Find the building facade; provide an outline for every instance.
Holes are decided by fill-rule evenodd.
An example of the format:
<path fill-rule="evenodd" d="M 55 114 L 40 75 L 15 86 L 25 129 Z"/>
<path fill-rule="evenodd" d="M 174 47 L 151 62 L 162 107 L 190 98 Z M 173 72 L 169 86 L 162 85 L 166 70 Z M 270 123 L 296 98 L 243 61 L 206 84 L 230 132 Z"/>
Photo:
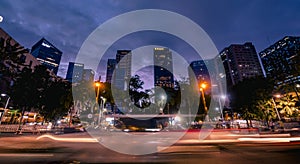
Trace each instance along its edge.
<path fill-rule="evenodd" d="M 108 59 L 107 64 L 106 78 L 106 82 L 111 83 L 113 75 L 116 65 L 117 64 L 116 59 Z"/>
<path fill-rule="evenodd" d="M 91 69 L 83 69 L 83 79 L 84 81 L 88 81 L 93 82 L 95 77 L 95 72 Z"/>
<path fill-rule="evenodd" d="M 44 65 L 51 71 L 56 75 L 57 75 L 59 65 L 61 60 L 62 53 L 63 52 L 58 49 L 52 44 L 44 38 L 42 38 L 42 39 L 32 46 L 31 53 L 42 65 Z"/>
<path fill-rule="evenodd" d="M 76 83 L 80 82 L 83 78 L 84 64 L 79 63 L 69 62 L 68 68 L 66 76 L 66 80 L 68 80 L 70 82 Z"/>
<path fill-rule="evenodd" d="M 225 70 L 227 85 L 229 87 L 236 85 L 236 84 L 244 79 L 259 76 L 263 76 L 263 71 L 262 67 L 260 63 L 259 57 L 253 44 L 249 42 L 248 42 L 244 44 L 233 44 L 226 48 L 221 51 L 220 56 Z"/>
<path fill-rule="evenodd" d="M 274 78 L 277 84 L 278 85 L 282 85 L 300 82 L 300 37 L 298 37 L 286 36 L 269 47 L 259 53 L 263 65 L 265 70 L 266 76 L 269 77 Z"/>
<path fill-rule="evenodd" d="M 198 61 L 193 61 L 189 66 L 188 72 L 190 81 L 190 83 L 196 84 L 205 83 L 203 82 L 210 83 L 210 79 L 209 74 L 205 61 L 201 60 L 196 60 Z"/>
<path fill-rule="evenodd" d="M 115 68 L 113 72 L 113 76 L 112 81 L 113 86 L 117 88 L 118 89 L 125 90 L 129 89 L 128 88 L 129 81 L 131 77 L 131 65 L 132 55 L 131 50 L 117 50 L 116 59 L 116 64 Z"/>
<path fill-rule="evenodd" d="M 167 48 L 154 48 L 154 86 L 164 87 L 169 88 L 174 88 L 174 80 L 173 69 L 172 52 Z"/>

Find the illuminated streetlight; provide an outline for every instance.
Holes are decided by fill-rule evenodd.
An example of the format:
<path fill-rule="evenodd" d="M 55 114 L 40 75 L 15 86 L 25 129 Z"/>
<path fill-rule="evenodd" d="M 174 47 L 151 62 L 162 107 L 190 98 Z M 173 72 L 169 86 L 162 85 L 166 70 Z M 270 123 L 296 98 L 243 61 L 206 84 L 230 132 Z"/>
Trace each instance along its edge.
<path fill-rule="evenodd" d="M 5 105 L 4 109 L 8 109 L 7 108 L 10 98 L 11 97 L 6 94 L 2 93 L 1 96 L 4 97 L 8 97 Z M 2 115 L 0 112 L 0 125 L 1 123 Z"/>
<path fill-rule="evenodd" d="M 101 96 L 101 98 L 100 96 L 101 101 L 99 109 L 98 122 L 99 125 L 101 125 L 101 120 L 103 119 L 101 119 L 103 116 L 103 112 L 102 112 L 104 109 L 105 104 L 106 100 L 106 98 L 105 98 Z"/>
<path fill-rule="evenodd" d="M 223 108 L 224 104 L 223 106 L 221 100 L 222 98 L 225 102 L 226 96 L 225 95 L 221 95 L 221 97 L 220 95 L 218 101 L 219 99 L 219 108 L 221 113 L 221 117 L 223 121 L 224 119 L 223 112 Z"/>
<path fill-rule="evenodd" d="M 208 86 L 207 85 L 206 83 L 202 83 L 200 86 L 200 89 L 204 89 Z"/>
<path fill-rule="evenodd" d="M 95 83 L 95 87 L 97 87 L 96 98 L 96 103 L 98 103 L 100 91 L 101 84 L 100 81 L 96 81 Z M 98 123 L 100 126 L 101 114 L 101 104 L 100 102 L 99 108 Z"/>
<path fill-rule="evenodd" d="M 1 96 L 4 97 L 8 97 L 5 105 L 4 109 L 7 109 L 10 98 L 11 97 L 6 94 L 2 93 Z"/>
<path fill-rule="evenodd" d="M 96 83 L 95 81 L 95 86 L 97 87 L 96 100 L 97 104 L 98 102 L 99 92 L 101 84 L 98 80 Z"/>
<path fill-rule="evenodd" d="M 165 95 L 161 95 L 160 109 L 159 113 L 160 112 L 161 113 L 165 113 L 163 111 L 163 107 L 165 99 L 166 99 Z"/>
<path fill-rule="evenodd" d="M 201 91 L 202 95 L 203 102 L 205 111 L 206 114 L 208 110 L 207 108 L 206 103 L 206 102 L 204 94 L 204 90 L 207 86 L 207 84 L 205 83 L 201 83 L 200 85 L 200 89 L 199 90 Z"/>

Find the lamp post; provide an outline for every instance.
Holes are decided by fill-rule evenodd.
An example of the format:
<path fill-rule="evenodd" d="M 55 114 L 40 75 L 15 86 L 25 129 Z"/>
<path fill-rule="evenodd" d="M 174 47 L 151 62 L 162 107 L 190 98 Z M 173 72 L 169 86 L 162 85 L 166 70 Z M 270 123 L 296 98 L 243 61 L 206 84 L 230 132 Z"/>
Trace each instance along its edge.
<path fill-rule="evenodd" d="M 96 80 L 95 85 L 97 87 L 96 98 L 96 103 L 98 104 L 100 89 L 101 84 L 98 80 L 97 82 Z M 101 108 L 101 104 L 100 102 L 99 108 L 98 123 L 99 124 L 100 124 L 100 120 Z"/>
<path fill-rule="evenodd" d="M 204 93 L 204 89 L 207 87 L 207 84 L 203 83 L 200 85 L 200 89 L 203 101 L 204 107 L 205 112 L 207 113 L 208 109 L 207 109 L 205 97 Z"/>
<path fill-rule="evenodd" d="M 2 93 L 1 96 L 4 97 L 8 97 L 5 105 L 4 109 L 7 109 L 10 99 L 10 98 L 11 97 L 6 94 Z"/>
<path fill-rule="evenodd" d="M 163 107 L 164 101 L 166 98 L 163 94 L 161 97 L 161 105 L 160 110 L 163 112 L 161 113 L 165 113 L 163 111 Z"/>
<path fill-rule="evenodd" d="M 101 98 L 100 96 L 101 102 L 99 108 L 98 122 L 99 125 L 101 125 L 101 119 L 103 114 L 102 109 L 104 109 L 104 105 L 105 105 L 106 98 L 105 98 L 101 96 Z"/>
<path fill-rule="evenodd" d="M 4 97 L 8 97 L 6 101 L 4 109 L 7 109 L 9 102 L 10 98 L 11 97 L 6 94 L 2 93 L 1 96 Z M 0 123 L 1 125 L 2 116 L 5 112 L 5 110 L 2 115 L 0 112 Z"/>
<path fill-rule="evenodd" d="M 219 108 L 221 113 L 221 117 L 223 121 L 224 119 L 223 112 L 223 108 L 224 104 L 222 107 L 222 104 L 221 99 L 225 100 L 226 96 L 222 95 L 221 96 L 220 95 L 218 99 L 219 101 Z"/>
<path fill-rule="evenodd" d="M 199 89 L 201 93 L 203 101 L 204 108 L 206 116 L 205 115 L 205 120 L 208 120 L 208 116 L 207 115 L 208 111 L 205 98 L 204 91 L 204 90 L 207 86 L 207 84 L 205 83 L 201 83 L 200 85 L 200 89 Z"/>
<path fill-rule="evenodd" d="M 97 88 L 96 97 L 96 101 L 98 104 L 99 93 L 101 84 L 98 80 L 96 83 L 95 81 L 95 85 Z"/>
<path fill-rule="evenodd" d="M 278 94 L 276 94 L 278 95 L 273 95 L 272 100 L 273 103 L 276 111 L 276 113 L 278 117 L 279 121 L 281 121 L 281 118 L 278 111 L 274 98 L 274 96 L 277 98 L 280 98 L 282 96 Z"/>
<path fill-rule="evenodd" d="M 298 93 L 298 91 L 299 93 L 298 88 L 300 88 L 300 84 L 297 83 L 294 88 L 296 95 L 298 99 L 298 102 L 296 102 L 295 106 L 300 106 L 300 98 Z"/>

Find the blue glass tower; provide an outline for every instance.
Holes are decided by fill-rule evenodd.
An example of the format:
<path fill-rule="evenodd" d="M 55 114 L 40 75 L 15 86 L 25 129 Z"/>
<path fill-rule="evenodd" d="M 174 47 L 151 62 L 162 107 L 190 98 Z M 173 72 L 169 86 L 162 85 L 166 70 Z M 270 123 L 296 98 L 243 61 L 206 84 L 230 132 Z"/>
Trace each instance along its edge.
<path fill-rule="evenodd" d="M 63 52 L 58 49 L 52 44 L 44 38 L 42 38 L 42 39 L 32 46 L 31 53 L 42 65 L 44 65 L 51 71 L 56 75 L 57 74 L 59 65 L 61 60 L 62 53 Z"/>

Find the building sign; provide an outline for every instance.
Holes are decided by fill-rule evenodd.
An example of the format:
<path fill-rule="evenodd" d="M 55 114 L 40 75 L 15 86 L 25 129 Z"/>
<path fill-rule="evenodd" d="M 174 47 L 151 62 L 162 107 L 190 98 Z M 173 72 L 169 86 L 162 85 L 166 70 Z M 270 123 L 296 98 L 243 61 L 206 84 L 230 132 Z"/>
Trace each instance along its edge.
<path fill-rule="evenodd" d="M 48 48 L 52 47 L 51 46 L 43 42 L 42 45 L 43 46 Z"/>

